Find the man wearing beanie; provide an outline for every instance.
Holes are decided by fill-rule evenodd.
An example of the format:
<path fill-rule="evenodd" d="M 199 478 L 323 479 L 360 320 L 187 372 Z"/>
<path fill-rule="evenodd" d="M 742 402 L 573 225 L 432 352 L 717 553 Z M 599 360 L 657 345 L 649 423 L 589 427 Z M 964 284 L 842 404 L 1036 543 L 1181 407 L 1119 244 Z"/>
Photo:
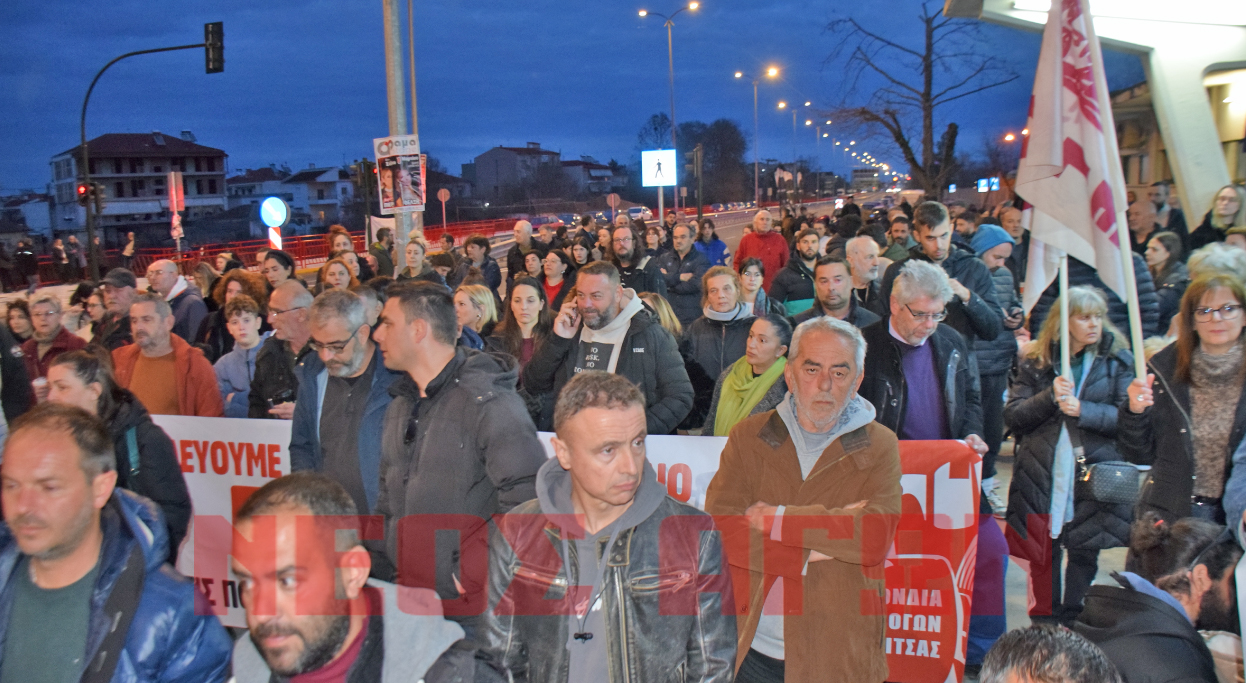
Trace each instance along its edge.
<path fill-rule="evenodd" d="M 1014 331 L 1024 322 L 1024 314 L 1014 288 L 1012 274 L 1004 263 L 1013 251 L 1014 239 L 1003 229 L 996 225 L 982 224 L 970 242 L 976 255 L 987 267 L 991 274 L 997 300 L 1001 308 L 1004 330 L 993 340 L 978 339 L 974 344 L 978 361 L 982 391 L 983 425 L 983 437 L 988 447 L 987 453 L 983 456 L 983 490 L 995 516 L 1003 516 L 1006 506 L 995 481 L 995 465 L 1003 435 L 1003 395 L 1013 360 L 1019 351 Z"/>

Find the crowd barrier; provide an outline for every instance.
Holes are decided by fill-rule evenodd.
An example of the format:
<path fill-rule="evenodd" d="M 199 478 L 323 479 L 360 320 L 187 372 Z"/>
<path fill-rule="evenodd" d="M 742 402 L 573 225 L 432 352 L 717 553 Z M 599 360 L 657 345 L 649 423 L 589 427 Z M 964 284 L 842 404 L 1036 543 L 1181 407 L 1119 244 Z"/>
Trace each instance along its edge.
<path fill-rule="evenodd" d="M 903 499 L 898 529 L 884 569 L 886 590 L 886 647 L 890 672 L 888 680 L 900 683 L 942 683 L 963 677 L 976 553 L 981 459 L 973 450 L 960 441 L 900 442 Z M 258 486 L 289 471 L 290 421 L 184 417 L 159 415 L 152 417 L 172 438 L 190 491 L 196 520 L 177 561 L 180 571 L 194 579 L 224 624 L 245 626 L 236 582 L 227 565 L 233 513 Z M 703 509 L 706 490 L 716 471 L 726 437 L 649 436 L 646 452 L 669 496 Z M 380 524 L 367 523 L 365 533 L 377 533 Z M 549 434 L 540 434 L 550 456 Z M 827 634 L 828 646 L 833 646 L 834 634 Z M 876 609 L 863 599 L 862 609 Z M 196 562 L 195 551 L 205 554 Z"/>

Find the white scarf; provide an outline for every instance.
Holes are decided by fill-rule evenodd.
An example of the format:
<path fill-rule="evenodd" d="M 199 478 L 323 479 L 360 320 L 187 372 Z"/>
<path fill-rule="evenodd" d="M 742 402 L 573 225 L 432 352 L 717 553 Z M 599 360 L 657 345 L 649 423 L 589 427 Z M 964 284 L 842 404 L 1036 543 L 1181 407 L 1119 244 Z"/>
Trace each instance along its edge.
<path fill-rule="evenodd" d="M 630 319 L 644 308 L 643 303 L 632 289 L 624 289 L 624 297 L 629 299 L 616 317 L 601 329 L 594 330 L 585 325 L 581 330 L 580 339 L 582 343 L 591 343 L 612 344 L 611 356 L 607 365 L 606 371 L 611 373 L 615 372 L 623 341 L 630 326 Z"/>
<path fill-rule="evenodd" d="M 179 275 L 175 284 L 166 297 L 166 301 L 171 301 L 183 292 L 188 288 L 188 284 L 184 276 Z"/>

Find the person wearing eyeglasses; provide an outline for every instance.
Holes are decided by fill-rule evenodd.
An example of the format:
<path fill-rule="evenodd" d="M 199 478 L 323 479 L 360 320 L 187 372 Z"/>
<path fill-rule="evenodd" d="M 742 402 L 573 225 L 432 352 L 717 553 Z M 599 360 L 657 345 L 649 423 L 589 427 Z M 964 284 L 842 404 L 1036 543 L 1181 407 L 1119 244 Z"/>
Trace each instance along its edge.
<path fill-rule="evenodd" d="M 20 346 L 25 362 L 28 376 L 31 381 L 44 380 L 35 384 L 36 398 L 41 402 L 47 399 L 47 389 L 46 378 L 51 363 L 58 355 L 86 347 L 86 342 L 82 338 L 69 332 L 62 323 L 63 313 L 60 297 L 45 291 L 36 295 L 31 301 L 29 306 L 32 324 L 32 336 Z"/>
<path fill-rule="evenodd" d="M 296 366 L 311 352 L 310 339 L 309 310 L 314 298 L 298 280 L 286 280 L 277 285 L 270 296 L 267 309 L 267 319 L 274 333 L 262 346 L 257 356 L 254 376 L 248 401 L 248 417 L 254 419 L 292 419 L 300 381 L 295 372 Z"/>
<path fill-rule="evenodd" d="M 294 412 L 290 448 L 291 471 L 312 470 L 325 474 L 345 488 L 362 514 L 370 513 L 376 506 L 380 476 L 381 436 L 385 412 L 392 399 L 388 389 L 401 375 L 386 368 L 372 339 L 364 305 L 357 295 L 345 290 L 329 290 L 316 297 L 309 310 L 310 334 L 308 345 L 311 351 L 296 368 L 299 386 Z"/>
<path fill-rule="evenodd" d="M 1229 523 L 1236 524 L 1246 504 L 1246 466 L 1233 468 L 1232 463 L 1245 458 L 1234 457 L 1246 431 L 1246 389 L 1242 330 L 1246 323 L 1243 311 L 1246 295 L 1240 275 L 1212 273 L 1198 277 L 1187 288 L 1176 317 L 1177 340 L 1150 358 L 1146 380 L 1134 379 L 1130 386 L 1128 408 L 1121 408 L 1117 432 L 1121 453 L 1130 462 L 1152 466 L 1150 484 L 1143 487 L 1140 504 L 1143 511 L 1154 511 L 1168 521 L 1191 516 L 1223 524 L 1229 507 L 1235 508 Z"/>
<path fill-rule="evenodd" d="M 900 440 L 963 440 L 981 456 L 987 454 L 978 367 L 969 342 L 947 322 L 949 304 L 956 296 L 952 282 L 943 268 L 922 258 L 910 258 L 900 266 L 889 292 L 889 316 L 861 330 L 867 344 L 863 381 L 858 392 L 878 410 L 876 420 L 896 433 Z M 978 668 L 991 645 L 1007 630 L 1004 609 L 1004 573 L 1009 547 L 984 495 L 979 500 L 978 547 L 974 572 L 973 604 L 966 655 L 966 667 Z M 919 215 L 926 205 L 918 206 Z"/>

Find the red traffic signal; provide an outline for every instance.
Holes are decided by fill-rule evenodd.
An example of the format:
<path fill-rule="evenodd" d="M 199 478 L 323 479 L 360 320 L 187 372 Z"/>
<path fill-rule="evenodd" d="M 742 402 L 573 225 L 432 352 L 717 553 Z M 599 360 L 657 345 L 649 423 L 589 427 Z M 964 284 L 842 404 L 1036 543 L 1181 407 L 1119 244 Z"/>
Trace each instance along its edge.
<path fill-rule="evenodd" d="M 90 186 L 85 183 L 78 183 L 76 186 L 76 192 L 77 200 L 80 205 L 85 206 L 88 204 L 91 195 Z"/>

